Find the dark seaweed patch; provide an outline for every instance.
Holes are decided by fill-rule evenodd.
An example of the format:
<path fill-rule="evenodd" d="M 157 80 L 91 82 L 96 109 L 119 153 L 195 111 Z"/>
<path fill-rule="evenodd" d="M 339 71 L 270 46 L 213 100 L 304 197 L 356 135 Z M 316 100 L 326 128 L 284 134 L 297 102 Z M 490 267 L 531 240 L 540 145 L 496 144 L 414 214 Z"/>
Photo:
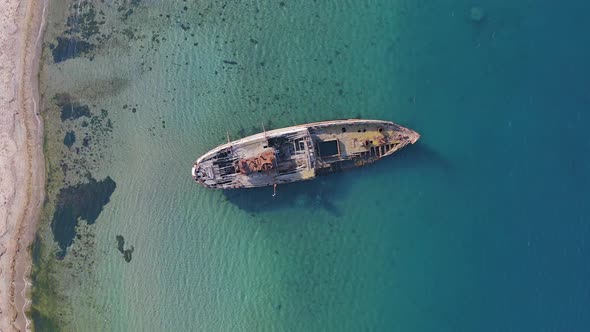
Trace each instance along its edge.
<path fill-rule="evenodd" d="M 86 105 L 81 105 L 78 103 L 73 101 L 71 96 L 65 93 L 57 94 L 54 96 L 54 100 L 57 106 L 61 107 L 61 118 L 62 122 L 66 120 L 74 120 L 79 118 L 83 116 L 90 117 L 91 113 L 89 107 Z"/>
<path fill-rule="evenodd" d="M 126 262 L 130 262 L 132 258 L 132 254 L 134 250 L 134 247 L 132 246 L 128 249 L 124 249 L 125 241 L 124 237 L 121 235 L 117 235 L 116 238 L 118 251 L 122 254 Z"/>
<path fill-rule="evenodd" d="M 65 136 L 64 139 L 63 143 L 69 148 L 75 143 L 76 139 L 75 133 L 72 131 L 68 131 Z"/>
<path fill-rule="evenodd" d="M 79 118 L 83 116 L 88 117 L 92 116 L 91 115 L 89 107 L 86 105 L 70 104 L 68 104 L 61 107 L 61 119 L 62 121 L 69 120 L 74 120 Z"/>
<path fill-rule="evenodd" d="M 31 246 L 31 256 L 33 264 L 36 265 L 40 262 L 41 256 L 41 239 L 39 235 L 40 234 L 36 234 L 33 242 Z"/>
<path fill-rule="evenodd" d="M 94 45 L 88 42 L 79 39 L 74 37 L 66 37 L 59 36 L 57 39 L 57 45 L 53 44 L 50 44 L 50 49 L 51 49 L 53 58 L 55 63 L 59 63 L 68 59 L 75 58 L 76 56 L 83 55 L 88 53 L 94 49 Z"/>
<path fill-rule="evenodd" d="M 97 181 L 93 178 L 90 178 L 88 183 L 62 188 L 58 194 L 56 208 L 51 225 L 54 238 L 60 249 L 56 256 L 61 259 L 65 257 L 67 249 L 73 242 L 76 235 L 76 228 L 79 219 L 84 219 L 89 224 L 93 224 L 101 212 L 103 207 L 109 202 L 110 198 L 116 187 L 116 183 L 109 177 L 101 181 Z"/>
<path fill-rule="evenodd" d="M 104 21 L 98 22 L 96 20 L 96 13 L 93 7 L 91 5 L 88 10 L 84 13 L 80 14 L 75 14 L 69 17 L 68 17 L 66 25 L 71 28 L 67 32 L 73 34 L 80 33 L 84 39 L 88 39 L 100 33 L 99 26 L 105 23 Z"/>
<path fill-rule="evenodd" d="M 121 13 L 124 12 L 122 16 L 122 20 L 124 21 L 128 19 L 133 13 L 133 9 L 125 7 L 126 3 L 124 1 L 124 3 L 120 5 L 117 9 L 117 11 Z M 131 0 L 128 5 L 132 6 L 136 6 L 140 5 L 141 0 Z"/>
<path fill-rule="evenodd" d="M 126 262 L 130 262 L 132 258 L 132 254 L 134 250 L 134 248 L 132 245 L 130 249 L 126 249 L 123 254 L 124 258 Z"/>
<path fill-rule="evenodd" d="M 124 245 L 125 241 L 123 236 L 121 235 L 117 235 L 116 238 L 118 251 L 122 254 L 124 253 Z"/>
<path fill-rule="evenodd" d="M 33 324 L 34 328 L 35 326 L 35 330 L 42 331 L 59 331 L 58 325 L 55 319 L 43 314 L 33 306 L 30 313 Z"/>

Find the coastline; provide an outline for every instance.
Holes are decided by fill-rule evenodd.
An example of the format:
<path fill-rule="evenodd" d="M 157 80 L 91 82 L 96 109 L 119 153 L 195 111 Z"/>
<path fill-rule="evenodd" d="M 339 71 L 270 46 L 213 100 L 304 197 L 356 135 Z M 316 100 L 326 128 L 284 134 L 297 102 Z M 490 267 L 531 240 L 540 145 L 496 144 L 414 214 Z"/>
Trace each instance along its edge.
<path fill-rule="evenodd" d="M 44 17 L 47 0 L 10 0 L 0 3 L 0 170 L 3 175 L 0 181 L 0 271 L 0 331 L 14 331 L 30 330 L 30 322 L 25 315 L 29 307 L 31 259 L 29 247 L 35 235 L 36 227 L 44 197 L 45 173 L 45 164 L 43 156 L 43 124 L 39 112 L 38 73 L 41 48 L 41 39 L 45 22 Z"/>

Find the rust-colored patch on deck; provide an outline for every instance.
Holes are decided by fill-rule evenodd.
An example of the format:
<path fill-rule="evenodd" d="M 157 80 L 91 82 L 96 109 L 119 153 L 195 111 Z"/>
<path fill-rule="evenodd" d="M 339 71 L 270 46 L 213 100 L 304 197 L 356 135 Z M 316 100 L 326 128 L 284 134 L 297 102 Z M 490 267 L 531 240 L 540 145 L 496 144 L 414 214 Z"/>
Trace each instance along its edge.
<path fill-rule="evenodd" d="M 257 156 L 250 158 L 245 158 L 240 160 L 238 165 L 240 173 L 245 175 L 250 174 L 255 172 L 268 171 L 272 170 L 275 165 L 275 154 L 273 150 L 267 150 Z"/>

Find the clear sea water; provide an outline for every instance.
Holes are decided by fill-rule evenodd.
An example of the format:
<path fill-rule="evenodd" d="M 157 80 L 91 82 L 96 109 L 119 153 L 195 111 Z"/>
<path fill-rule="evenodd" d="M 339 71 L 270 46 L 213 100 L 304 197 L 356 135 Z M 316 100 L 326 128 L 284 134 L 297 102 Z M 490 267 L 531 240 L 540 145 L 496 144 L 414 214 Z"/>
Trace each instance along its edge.
<path fill-rule="evenodd" d="M 72 282 L 57 288 L 58 301 L 67 315 L 67 330 L 87 331 L 582 331 L 590 329 L 590 114 L 590 5 L 587 1 L 417 0 L 235 1 L 54 1 L 50 12 L 42 78 L 47 106 L 55 93 L 68 93 L 95 113 L 107 109 L 113 132 L 89 145 L 101 154 L 89 169 L 97 180 L 110 176 L 117 184 L 110 201 L 87 231 L 92 235 L 93 264 L 67 274 Z M 420 143 L 374 165 L 300 184 L 280 186 L 276 198 L 268 188 L 230 192 L 203 189 L 190 178 L 190 166 L 197 157 L 226 140 L 226 131 L 234 139 L 267 129 L 314 121 L 355 117 L 390 120 L 421 132 Z M 80 55 L 55 64 L 47 54 L 72 12 L 75 24 L 88 24 L 80 15 L 94 7 L 100 33 L 109 36 L 90 53 Z M 73 128 L 55 112 L 48 115 L 48 146 L 61 146 L 64 132 Z M 117 250 L 116 235 L 124 235 L 126 248 L 133 246 L 132 261 L 126 262 Z M 482 7 L 486 17 L 478 23 L 469 18 L 472 7 Z"/>

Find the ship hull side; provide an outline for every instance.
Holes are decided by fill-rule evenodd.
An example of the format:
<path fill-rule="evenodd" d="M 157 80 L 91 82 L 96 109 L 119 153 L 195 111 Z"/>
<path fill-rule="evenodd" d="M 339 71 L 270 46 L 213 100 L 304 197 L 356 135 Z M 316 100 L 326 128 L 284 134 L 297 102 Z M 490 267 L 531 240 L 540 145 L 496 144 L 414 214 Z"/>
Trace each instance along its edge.
<path fill-rule="evenodd" d="M 420 137 L 417 132 L 388 121 L 348 119 L 311 123 L 264 132 L 221 145 L 203 155 L 194 163 L 191 174 L 196 181 L 206 187 L 224 189 L 260 187 L 314 179 L 317 176 L 330 174 L 370 164 L 394 153 L 407 145 L 415 143 Z M 292 138 L 296 149 L 299 147 L 298 169 L 282 175 L 280 168 L 281 160 L 281 150 L 277 145 L 273 150 L 277 158 L 273 164 L 266 165 L 268 170 L 261 170 L 247 174 L 238 174 L 240 160 L 258 160 L 256 156 L 262 156 L 262 150 L 268 156 L 274 141 L 284 137 Z M 220 157 L 229 155 L 233 157 L 234 168 Z M 223 170 L 230 169 L 232 173 L 235 167 L 235 173 L 221 174 Z"/>

